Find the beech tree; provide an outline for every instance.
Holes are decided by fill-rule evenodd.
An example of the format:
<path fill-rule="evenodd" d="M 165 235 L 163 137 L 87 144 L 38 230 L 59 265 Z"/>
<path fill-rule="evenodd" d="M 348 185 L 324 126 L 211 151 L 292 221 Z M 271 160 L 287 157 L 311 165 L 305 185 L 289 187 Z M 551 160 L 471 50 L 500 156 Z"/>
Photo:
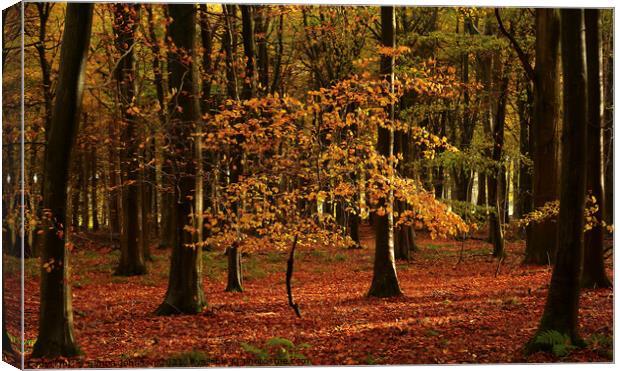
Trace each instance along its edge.
<path fill-rule="evenodd" d="M 529 73 L 534 83 L 533 114 L 532 121 L 533 151 L 533 181 L 532 196 L 534 209 L 542 207 L 547 203 L 558 199 L 559 185 L 559 161 L 560 104 L 559 49 L 560 30 L 558 9 L 536 9 L 536 61 L 534 71 L 529 67 Z M 558 222 L 547 219 L 528 225 L 524 263 L 532 264 L 547 264 L 554 261 L 556 247 Z"/>
<path fill-rule="evenodd" d="M 586 51 L 584 29 L 584 11 L 580 9 L 561 9 L 561 52 L 564 83 L 563 88 L 563 98 L 564 108 L 562 134 L 562 156 L 560 204 L 558 230 L 558 248 L 545 307 L 538 330 L 528 345 L 530 351 L 546 346 L 544 342 L 536 341 L 539 336 L 548 331 L 556 331 L 569 339 L 572 344 L 578 345 L 583 343 L 579 336 L 577 323 L 578 319 L 581 270 L 583 258 L 583 237 L 586 183 L 587 133 L 588 117 L 587 112 Z"/>
<path fill-rule="evenodd" d="M 81 111 L 84 72 L 90 39 L 93 3 L 69 3 L 66 10 L 65 27 L 62 42 L 57 88 L 44 162 L 45 173 L 43 206 L 45 215 L 44 244 L 42 255 L 39 334 L 33 349 L 33 356 L 40 357 L 72 356 L 79 352 L 73 333 L 73 317 L 71 293 L 68 274 L 69 270 L 68 250 L 72 247 L 66 243 L 70 231 L 66 229 L 67 224 L 67 196 L 66 192 L 69 173 L 69 166 Z"/>
<path fill-rule="evenodd" d="M 586 9 L 584 12 L 586 32 L 588 114 L 587 137 L 587 190 L 595 203 L 596 210 L 592 216 L 594 220 L 590 222 L 592 228 L 585 232 L 584 249 L 584 260 L 582 282 L 583 287 L 611 287 L 611 283 L 605 270 L 604 257 L 604 219 L 605 201 L 603 175 L 603 138 L 602 134 L 603 124 L 603 107 L 602 70 L 602 49 L 600 27 L 600 15 L 598 9 Z"/>
<path fill-rule="evenodd" d="M 372 284 L 368 296 L 385 297 L 402 295 L 396 271 L 394 251 L 394 244 L 393 196 L 391 192 L 388 197 L 381 198 L 378 206 L 384 208 L 383 212 L 374 214 L 375 242 L 375 253 Z M 381 33 L 382 45 L 387 48 L 395 49 L 395 25 L 396 21 L 393 6 L 381 6 Z M 378 127 L 377 151 L 382 155 L 389 158 L 393 155 L 394 141 L 394 133 L 392 128 Z M 381 56 L 380 74 L 389 84 L 393 92 L 394 76 L 394 55 L 387 53 Z M 390 120 L 394 120 L 394 104 L 388 107 Z"/>
<path fill-rule="evenodd" d="M 142 205 L 138 203 L 141 192 L 141 184 L 138 173 L 138 148 L 139 142 L 134 139 L 137 133 L 138 118 L 136 114 L 135 99 L 134 49 L 135 43 L 134 33 L 138 26 L 139 19 L 140 5 L 114 4 L 114 25 L 115 45 L 120 57 L 115 73 L 118 89 L 119 107 L 122 119 L 121 126 L 121 144 L 125 150 L 121 154 L 121 221 L 120 226 L 121 244 L 121 257 L 115 274 L 128 276 L 146 274 L 146 268 L 144 260 L 145 241 L 142 235 L 143 225 Z"/>
<path fill-rule="evenodd" d="M 174 152 L 170 159 L 176 172 L 172 176 L 174 191 L 175 244 L 172 250 L 168 287 L 164 301 L 155 312 L 160 315 L 183 313 L 197 313 L 202 311 L 206 305 L 202 283 L 202 247 L 201 243 L 202 207 L 201 168 L 201 151 L 199 130 L 201 113 L 199 101 L 198 77 L 194 44 L 196 35 L 196 9 L 194 5 L 180 4 L 170 4 L 168 8 L 172 22 L 169 26 L 169 34 L 175 49 L 168 51 L 169 86 L 173 93 L 169 110 L 170 122 L 168 129 Z"/>

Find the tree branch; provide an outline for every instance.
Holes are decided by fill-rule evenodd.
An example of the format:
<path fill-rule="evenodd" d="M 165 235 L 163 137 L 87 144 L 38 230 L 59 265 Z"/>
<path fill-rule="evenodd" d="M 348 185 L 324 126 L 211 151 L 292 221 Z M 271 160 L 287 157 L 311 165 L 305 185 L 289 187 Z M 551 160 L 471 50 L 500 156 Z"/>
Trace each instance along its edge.
<path fill-rule="evenodd" d="M 495 9 L 495 14 L 498 24 L 500 30 L 508 39 L 512 45 L 516 52 L 519 58 L 528 78 L 533 82 L 536 82 L 536 77 L 535 72 L 530 63 L 527 56 L 512 35 L 508 32 L 504 26 L 501 18 L 500 13 L 498 8 Z"/>

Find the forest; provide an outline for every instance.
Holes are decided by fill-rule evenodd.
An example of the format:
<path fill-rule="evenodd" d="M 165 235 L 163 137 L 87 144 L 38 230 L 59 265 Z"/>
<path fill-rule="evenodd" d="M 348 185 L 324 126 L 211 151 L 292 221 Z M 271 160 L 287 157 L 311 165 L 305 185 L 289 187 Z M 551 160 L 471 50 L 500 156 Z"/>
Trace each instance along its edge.
<path fill-rule="evenodd" d="M 19 368 L 80 368 L 303 365 L 367 365 L 488 363 L 614 362 L 613 263 L 613 66 L 613 9 L 588 9 L 311 5 L 91 3 L 21 2 L 2 11 L 2 360 Z"/>

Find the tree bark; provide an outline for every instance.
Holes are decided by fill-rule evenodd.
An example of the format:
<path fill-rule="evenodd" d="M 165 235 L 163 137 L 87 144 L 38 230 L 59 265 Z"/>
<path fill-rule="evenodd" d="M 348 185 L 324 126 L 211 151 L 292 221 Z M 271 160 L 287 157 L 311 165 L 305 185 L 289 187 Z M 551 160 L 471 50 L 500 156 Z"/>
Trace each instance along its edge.
<path fill-rule="evenodd" d="M 134 54 L 133 49 L 135 41 L 134 34 L 139 22 L 140 4 L 131 5 L 119 3 L 115 5 L 114 20 L 115 45 L 121 59 L 115 72 L 122 120 L 121 143 L 123 150 L 121 156 L 121 182 L 122 206 L 119 211 L 122 213 L 120 233 L 121 256 L 115 274 L 124 276 L 141 275 L 147 271 L 144 259 L 143 232 L 140 198 L 140 181 L 138 161 L 139 153 L 139 139 L 137 131 L 138 119 L 133 108 L 135 97 L 135 83 Z"/>
<path fill-rule="evenodd" d="M 241 98 L 244 99 L 251 99 L 255 94 L 255 80 L 256 82 L 255 73 L 255 49 L 254 30 L 253 7 L 250 5 L 239 5 L 242 16 L 242 34 L 246 63 L 245 74 Z"/>
<path fill-rule="evenodd" d="M 520 130 L 519 146 L 521 158 L 531 158 L 531 143 L 532 139 L 531 124 L 532 97 L 531 84 L 527 81 L 525 86 L 526 100 L 518 99 L 518 110 Z M 514 213 L 516 218 L 520 218 L 524 215 L 532 211 L 532 176 L 530 167 L 522 161 L 518 161 L 518 168 L 514 170 L 519 172 L 518 180 L 518 213 Z"/>
<path fill-rule="evenodd" d="M 233 34 L 234 24 L 233 19 L 235 11 L 235 5 L 222 4 L 224 19 L 224 33 L 222 37 L 222 47 L 225 53 L 226 76 L 227 86 L 227 90 L 228 96 L 232 99 L 238 100 L 239 96 L 237 84 L 237 76 L 234 61 L 234 53 Z"/>
<path fill-rule="evenodd" d="M 578 317 L 581 267 L 583 255 L 583 238 L 586 178 L 586 151 L 587 119 L 586 72 L 583 15 L 583 9 L 561 9 L 561 46 L 562 66 L 564 82 L 563 93 L 564 111 L 562 137 L 562 160 L 558 244 L 558 248 L 545 308 L 538 331 L 528 345 L 529 350 L 536 350 L 536 336 L 545 331 L 554 330 L 569 337 L 573 344 L 583 344 L 578 333 Z"/>
<path fill-rule="evenodd" d="M 98 214 L 99 211 L 98 206 L 97 197 L 98 193 L 97 191 L 98 183 L 97 160 L 96 145 L 91 146 L 90 159 L 90 167 L 91 189 L 90 196 L 93 225 L 92 230 L 97 231 L 100 226 Z"/>
<path fill-rule="evenodd" d="M 489 199 L 494 209 L 489 218 L 489 225 L 493 247 L 493 257 L 504 257 L 505 253 L 503 232 L 505 201 L 505 190 L 506 186 L 505 173 L 505 166 L 501 164 L 503 153 L 505 120 L 509 77 L 503 76 L 500 81 L 498 88 L 500 94 L 497 101 L 497 109 L 495 114 L 494 125 L 492 129 L 493 137 L 493 142 L 492 159 L 497 167 L 491 173 L 488 177 L 489 185 Z M 500 62 L 498 57 L 497 64 Z"/>
<path fill-rule="evenodd" d="M 44 168 L 46 176 L 44 186 L 45 191 L 44 208 L 49 214 L 47 220 L 48 226 L 44 230 L 44 246 L 42 258 L 39 329 L 39 335 L 33 349 L 32 357 L 42 357 L 73 356 L 79 352 L 73 333 L 73 318 L 71 294 L 69 282 L 69 252 L 65 244 L 68 234 L 66 227 L 67 186 L 70 160 L 76 136 L 80 114 L 83 88 L 84 74 L 91 31 L 93 3 L 68 3 L 66 10 L 65 23 L 60 58 L 57 93 L 52 114 L 51 128 L 46 149 Z"/>
<path fill-rule="evenodd" d="M 538 8 L 536 12 L 536 57 L 534 95 L 533 138 L 534 136 L 533 158 L 534 168 L 532 192 L 533 196 L 533 205 L 535 209 L 541 207 L 546 203 L 558 199 L 559 181 L 559 139 L 560 123 L 559 119 L 560 105 L 559 50 L 559 18 L 557 9 L 548 9 Z M 558 223 L 554 220 L 546 220 L 539 223 L 532 223 L 527 234 L 525 264 L 546 264 L 554 259 L 557 242 L 557 233 Z"/>
<path fill-rule="evenodd" d="M 176 171 L 174 175 L 175 229 L 175 244 L 172 251 L 168 288 L 164 302 L 156 309 L 156 314 L 163 315 L 182 313 L 188 314 L 201 312 L 206 305 L 202 282 L 202 259 L 200 218 L 196 217 L 202 206 L 196 196 L 196 175 L 201 176 L 200 159 L 197 155 L 201 146 L 195 144 L 200 141 L 198 134 L 191 140 L 192 133 L 200 133 L 196 128 L 200 124 L 201 112 L 199 98 L 197 65 L 193 61 L 197 60 L 194 45 L 196 34 L 196 9 L 194 5 L 182 4 L 168 4 L 169 15 L 173 20 L 169 27 L 170 38 L 176 47 L 176 52 L 170 51 L 168 55 L 169 85 L 177 91 L 171 102 L 169 134 L 171 138 L 174 152 L 173 160 Z"/>
<path fill-rule="evenodd" d="M 603 168 L 603 138 L 602 134 L 603 114 L 603 93 L 601 81 L 602 73 L 602 61 L 600 23 L 600 14 L 598 9 L 587 9 L 584 11 L 586 34 L 588 113 L 587 140 L 587 189 L 596 201 L 598 209 L 593 215 L 596 220 L 590 230 L 585 233 L 584 240 L 584 261 L 582 277 L 582 286 L 590 288 L 603 287 L 611 287 L 611 282 L 607 276 L 604 263 L 604 229 L 602 224 L 605 206 L 604 197 Z"/>
<path fill-rule="evenodd" d="M 378 206 L 386 209 L 384 215 L 374 214 L 375 240 L 375 254 L 372 283 L 368 295 L 372 297 L 389 297 L 402 295 L 396 271 L 394 251 L 393 216 L 390 203 L 394 200 L 391 194 L 379 200 Z M 391 48 L 395 48 L 395 15 L 393 6 L 381 6 L 381 26 L 382 45 Z M 392 130 L 379 126 L 378 133 L 377 151 L 385 157 L 389 157 L 393 154 L 394 134 Z M 389 81 L 391 89 L 393 89 L 394 77 L 394 57 L 390 55 L 381 55 L 380 74 Z M 390 118 L 394 119 L 394 104 L 388 108 Z"/>

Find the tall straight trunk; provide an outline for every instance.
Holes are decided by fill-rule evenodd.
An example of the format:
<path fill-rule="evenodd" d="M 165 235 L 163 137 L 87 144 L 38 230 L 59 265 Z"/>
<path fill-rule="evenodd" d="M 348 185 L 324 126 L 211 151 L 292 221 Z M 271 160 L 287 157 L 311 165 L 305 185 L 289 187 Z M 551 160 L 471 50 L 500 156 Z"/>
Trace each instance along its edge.
<path fill-rule="evenodd" d="M 49 135 L 52 112 L 53 97 L 54 95 L 52 89 L 52 71 L 51 64 L 48 60 L 46 42 L 49 36 L 47 33 L 47 25 L 51 11 L 54 6 L 54 3 L 45 3 L 35 3 L 39 17 L 38 39 L 35 48 L 37 51 L 41 72 L 42 91 L 44 100 L 44 110 L 45 114 L 44 119 L 45 137 L 46 141 Z"/>
<path fill-rule="evenodd" d="M 80 166 L 82 173 L 82 181 L 80 185 L 79 193 L 81 197 L 80 209 L 81 213 L 82 230 L 87 231 L 90 225 L 89 200 L 89 194 L 90 196 L 89 188 L 90 180 L 89 182 L 90 169 L 89 152 L 88 146 L 84 146 L 82 156 L 82 160 Z M 84 127 L 86 127 L 87 122 L 85 115 L 84 120 Z"/>
<path fill-rule="evenodd" d="M 119 210 L 122 214 L 120 235 L 121 255 L 115 274 L 125 276 L 146 274 L 146 265 L 144 261 L 143 240 L 142 241 L 143 225 L 141 221 L 141 200 L 139 168 L 138 159 L 139 155 L 138 118 L 132 109 L 135 98 L 135 74 L 133 45 L 135 41 L 134 34 L 139 22 L 140 5 L 116 4 L 114 12 L 114 23 L 115 45 L 118 52 L 122 57 L 115 72 L 119 99 L 119 106 L 122 117 L 121 140 L 123 151 L 121 151 L 121 187 L 122 206 Z"/>
<path fill-rule="evenodd" d="M 487 177 L 485 173 L 483 172 L 479 172 L 477 176 L 478 176 L 478 192 L 476 204 L 479 206 L 486 206 L 487 202 Z"/>
<path fill-rule="evenodd" d="M 393 216 L 390 203 L 394 200 L 392 194 L 380 199 L 377 206 L 385 208 L 386 212 L 382 215 L 374 214 L 375 239 L 375 253 L 372 283 L 368 295 L 376 297 L 389 297 L 402 295 L 396 271 L 394 251 Z M 382 46 L 390 48 L 395 48 L 395 15 L 393 6 L 381 6 L 381 32 Z M 388 158 L 393 154 L 394 134 L 392 130 L 382 127 L 378 127 L 378 134 L 377 151 L 382 155 Z M 390 84 L 392 90 L 394 87 L 394 55 L 381 55 L 380 73 Z M 388 108 L 390 118 L 394 119 L 394 104 Z"/>
<path fill-rule="evenodd" d="M 69 253 L 65 244 L 69 233 L 64 229 L 66 225 L 67 187 L 71 154 L 75 140 L 80 115 L 85 68 L 91 31 L 93 3 L 69 3 L 66 8 L 65 23 L 61 49 L 56 99 L 52 113 L 51 128 L 47 144 L 44 164 L 45 178 L 45 193 L 44 206 L 52 215 L 46 219 L 47 226 L 44 230 L 44 247 L 42 257 L 43 266 L 41 270 L 39 334 L 32 353 L 32 357 L 42 357 L 73 356 L 79 352 L 73 333 L 73 318 L 71 294 L 69 283 Z"/>
<path fill-rule="evenodd" d="M 258 87 L 258 91 L 261 96 L 265 95 L 269 90 L 269 61 L 268 40 L 267 38 L 270 26 L 269 14 L 264 14 L 267 12 L 268 8 L 264 6 L 256 5 L 254 7 L 254 36 L 257 46 L 257 65 L 259 86 Z"/>
<path fill-rule="evenodd" d="M 277 46 L 275 54 L 275 59 L 273 67 L 273 77 L 270 91 L 271 95 L 284 89 L 282 85 L 283 85 L 281 80 L 282 76 L 282 58 L 284 51 L 284 13 L 282 12 L 279 17 L 278 27 L 277 34 Z"/>
<path fill-rule="evenodd" d="M 470 147 L 474 132 L 474 120 L 472 120 L 472 112 L 470 112 L 470 96 L 467 85 L 469 84 L 469 52 L 464 52 L 461 57 L 461 81 L 466 86 L 463 96 L 463 102 L 462 123 L 460 135 L 460 146 L 462 150 L 466 150 Z M 455 199 L 462 201 L 469 201 L 470 195 L 470 190 L 472 183 L 471 179 L 472 175 L 470 170 L 464 164 L 454 171 L 455 187 Z M 463 30 L 465 34 L 471 35 L 473 26 L 469 17 L 464 18 Z"/>
<path fill-rule="evenodd" d="M 154 77 L 154 82 L 159 108 L 158 115 L 161 127 L 163 128 L 167 125 L 168 117 L 165 95 L 166 88 L 163 69 L 164 65 L 161 54 L 160 40 L 156 33 L 155 24 L 152 5 L 146 6 L 148 29 L 151 48 L 151 52 L 153 56 L 152 66 Z M 174 205 L 171 190 L 166 190 L 161 195 L 161 204 L 158 205 L 156 196 L 154 194 L 155 204 L 160 206 L 154 216 L 155 222 L 155 226 L 158 232 L 160 248 L 166 248 L 174 245 L 174 232 L 173 211 Z M 163 184 L 157 184 L 165 187 L 171 187 L 169 177 L 161 173 L 169 174 L 172 170 L 170 164 L 164 158 L 164 163 L 156 166 L 152 173 L 152 180 L 154 185 L 158 180 Z M 161 225 L 158 221 L 157 215 L 161 212 Z M 153 157 L 157 157 L 157 152 L 154 148 L 153 153 Z M 167 157 L 164 153 L 161 157 Z"/>
<path fill-rule="evenodd" d="M 169 27 L 170 38 L 176 47 L 176 51 L 168 51 L 169 86 L 177 92 L 171 101 L 169 134 L 173 141 L 175 167 L 178 171 L 174 174 L 175 230 L 175 244 L 172 251 L 168 287 L 164 301 L 156 310 L 156 314 L 163 315 L 181 313 L 197 313 L 202 311 L 206 305 L 202 282 L 202 257 L 200 225 L 201 221 L 197 216 L 200 212 L 202 199 L 196 191 L 196 176 L 202 176 L 200 165 L 201 159 L 197 154 L 200 150 L 199 140 L 190 141 L 191 134 L 199 134 L 201 112 L 199 100 L 198 79 L 198 70 L 195 62 L 197 54 L 194 46 L 196 35 L 196 5 L 180 4 L 168 4 L 169 15 L 173 20 Z"/>
<path fill-rule="evenodd" d="M 531 158 L 531 143 L 532 139 L 531 120 L 532 98 L 531 84 L 526 82 L 525 90 L 526 94 L 526 100 L 518 99 L 518 111 L 520 130 L 519 144 L 520 154 L 523 158 Z M 519 172 L 518 181 L 518 201 L 517 199 L 518 207 L 517 211 L 514 217 L 519 218 L 532 211 L 532 177 L 530 167 L 522 161 L 518 161 L 518 166 L 514 169 Z"/>
<path fill-rule="evenodd" d="M 108 126 L 108 134 L 111 139 L 111 145 L 109 146 L 108 157 L 108 186 L 110 190 L 108 194 L 107 201 L 109 208 L 109 225 L 110 233 L 113 235 L 120 233 L 120 211 L 118 206 L 119 183 L 117 173 L 118 145 L 118 139 L 115 121 Z"/>
<path fill-rule="evenodd" d="M 560 100 L 559 55 L 559 23 L 558 10 L 539 8 L 536 12 L 536 55 L 534 97 L 533 133 L 534 140 L 533 157 L 534 168 L 532 192 L 534 208 L 542 207 L 545 203 L 558 200 L 559 182 L 559 160 Z M 528 264 L 546 264 L 554 259 L 557 242 L 557 233 L 558 223 L 554 220 L 547 220 L 537 223 L 532 223 L 527 234 L 525 257 L 524 262 Z"/>
<path fill-rule="evenodd" d="M 253 7 L 250 5 L 239 5 L 242 16 L 242 31 L 244 50 L 246 61 L 245 75 L 241 97 L 243 99 L 249 99 L 253 97 L 255 92 L 255 58 L 254 22 L 253 15 Z"/>
<path fill-rule="evenodd" d="M 604 122 L 603 126 L 604 148 L 604 183 L 605 196 L 604 201 L 605 205 L 604 220 L 611 226 L 614 222 L 614 32 L 605 33 L 604 54 Z"/>
<path fill-rule="evenodd" d="M 504 132 L 509 78 L 507 72 L 501 65 L 502 61 L 498 54 L 494 62 L 494 73 L 499 80 L 496 85 L 499 95 L 495 103 L 497 108 L 495 109 L 492 128 L 493 142 L 492 157 L 495 167 L 488 177 L 489 187 L 489 203 L 493 209 L 489 216 L 489 225 L 490 239 L 493 244 L 493 257 L 501 257 L 505 256 L 503 229 L 503 225 L 505 221 L 506 177 L 506 171 L 505 166 L 502 162 L 504 142 Z"/>
<path fill-rule="evenodd" d="M 168 188 L 161 194 L 161 206 L 160 211 L 161 215 L 160 236 L 159 248 L 164 249 L 177 245 L 175 229 L 176 231 L 175 222 L 175 201 L 171 181 L 167 176 L 161 181 L 165 183 Z"/>
<path fill-rule="evenodd" d="M 602 59 L 600 25 L 600 11 L 596 9 L 588 9 L 584 11 L 586 34 L 588 113 L 587 140 L 587 189 L 596 201 L 598 209 L 593 215 L 596 221 L 590 230 L 585 233 L 584 248 L 584 260 L 582 280 L 582 286 L 591 288 L 598 287 L 611 287 L 611 282 L 607 276 L 604 263 L 604 230 L 602 224 L 605 206 L 604 197 L 603 170 L 603 138 L 602 134 L 603 114 L 603 93 L 601 81 L 602 75 Z"/>
<path fill-rule="evenodd" d="M 80 214 L 80 192 L 77 190 L 82 181 L 82 174 L 81 167 L 77 168 L 75 167 L 81 164 L 81 151 L 77 148 L 73 156 L 74 160 L 72 161 L 70 166 L 73 173 L 76 174 L 74 181 L 74 185 L 71 188 L 70 196 L 72 212 L 71 213 L 71 224 L 74 230 L 78 230 L 80 226 L 79 216 Z"/>
<path fill-rule="evenodd" d="M 247 100 L 252 98 L 255 93 L 255 63 L 254 40 L 254 24 L 252 6 L 248 5 L 239 5 L 242 16 L 242 33 L 244 53 L 246 60 L 245 75 L 241 95 L 241 99 Z M 228 266 L 227 270 L 228 276 L 226 292 L 243 292 L 241 253 L 237 240 L 231 246 L 227 248 L 228 262 Z M 244 155 L 241 145 L 245 138 L 240 134 L 237 138 L 237 145 L 232 146 L 232 152 L 230 156 L 232 159 L 232 165 L 230 171 L 230 184 L 237 183 L 243 173 L 243 159 Z M 241 204 L 240 202 L 234 202 L 232 211 L 235 215 L 239 215 Z M 236 90 L 231 87 L 228 94 L 232 94 L 231 98 L 236 99 Z M 232 32 L 232 26 L 229 26 L 227 33 Z M 227 40 L 232 40 L 232 36 L 226 36 Z M 225 48 L 232 51 L 231 47 L 227 45 Z M 227 15 L 234 14 L 232 10 Z M 231 19 L 227 17 L 227 23 Z"/>
<path fill-rule="evenodd" d="M 205 76 L 202 83 L 202 105 L 203 113 L 208 113 L 211 99 L 211 93 L 213 81 L 215 64 L 212 57 L 215 37 L 215 29 L 212 29 L 209 19 L 207 5 L 205 4 L 200 4 L 199 7 L 200 17 L 201 43 L 203 48 L 202 65 Z"/>
<path fill-rule="evenodd" d="M 235 56 L 234 53 L 234 42 L 233 38 L 235 5 L 227 5 L 223 4 L 222 6 L 224 17 L 224 33 L 222 37 L 222 47 L 225 53 L 225 57 L 227 89 L 228 96 L 232 99 L 238 100 L 239 96 L 237 84 L 237 76 L 234 61 Z"/>
<path fill-rule="evenodd" d="M 415 231 L 413 226 L 402 225 L 394 228 L 394 241 L 395 259 L 408 260 L 411 258 L 411 253 L 417 250 L 415 243 Z M 411 177 L 415 175 L 405 168 L 405 164 L 412 164 L 411 148 L 409 144 L 412 140 L 409 134 L 398 130 L 395 134 L 395 155 L 402 154 L 403 162 L 399 163 L 397 169 L 399 173 L 406 177 Z M 394 200 L 394 209 L 400 216 L 407 210 L 411 209 L 404 200 Z"/>
<path fill-rule="evenodd" d="M 583 254 L 584 217 L 586 184 L 587 130 L 587 120 L 586 71 L 583 17 L 583 9 L 561 9 L 561 50 L 564 84 L 563 93 L 564 111 L 562 135 L 562 157 L 560 203 L 558 230 L 558 248 L 545 307 L 538 330 L 527 348 L 537 351 L 536 336 L 545 331 L 553 330 L 569 337 L 573 344 L 583 344 L 578 333 L 578 317 L 581 269 Z"/>
<path fill-rule="evenodd" d="M 99 212 L 97 198 L 98 194 L 97 190 L 98 182 L 97 159 L 96 146 L 92 144 L 90 155 L 90 169 L 91 189 L 90 196 L 93 225 L 92 230 L 97 231 L 100 226 L 98 214 Z"/>
<path fill-rule="evenodd" d="M 145 164 L 148 160 L 149 134 L 147 131 L 144 136 L 139 140 L 145 143 L 145 145 L 141 152 L 140 168 L 138 176 L 139 177 L 138 186 L 138 202 L 139 208 L 138 212 L 139 216 L 138 220 L 140 225 L 140 230 L 139 243 L 142 253 L 144 261 L 150 261 L 152 259 L 149 247 L 150 228 L 151 206 L 151 191 L 150 184 L 148 181 L 148 172 Z"/>

